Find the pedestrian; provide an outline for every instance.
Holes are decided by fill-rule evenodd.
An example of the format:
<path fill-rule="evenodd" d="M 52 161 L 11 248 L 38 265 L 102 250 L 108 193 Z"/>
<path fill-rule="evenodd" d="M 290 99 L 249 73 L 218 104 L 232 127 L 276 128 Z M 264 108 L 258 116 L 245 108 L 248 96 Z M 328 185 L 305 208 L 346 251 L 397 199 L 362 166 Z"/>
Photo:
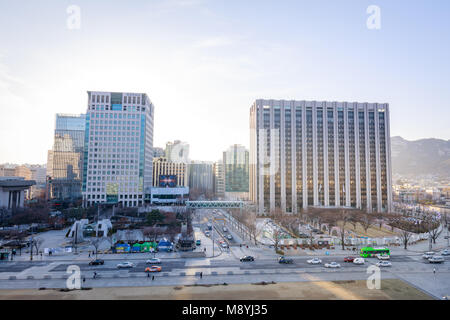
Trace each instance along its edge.
<path fill-rule="evenodd" d="M 436 273 L 436 269 L 434 267 L 433 269 L 433 273 L 435 274 Z"/>
<path fill-rule="evenodd" d="M 97 274 L 95 271 L 93 277 L 95 279 Z"/>
<path fill-rule="evenodd" d="M 83 277 L 83 283 L 85 283 L 85 279 L 86 280 L 84 276 Z"/>
<path fill-rule="evenodd" d="M 91 254 L 89 250 L 89 259 L 91 256 Z"/>
<path fill-rule="evenodd" d="M 200 277 L 202 280 L 202 272 L 200 272 Z"/>
<path fill-rule="evenodd" d="M 150 276 L 150 273 L 147 273 L 147 278 L 151 277 Z"/>
<path fill-rule="evenodd" d="M 155 279 L 154 274 L 152 277 L 152 281 Z"/>

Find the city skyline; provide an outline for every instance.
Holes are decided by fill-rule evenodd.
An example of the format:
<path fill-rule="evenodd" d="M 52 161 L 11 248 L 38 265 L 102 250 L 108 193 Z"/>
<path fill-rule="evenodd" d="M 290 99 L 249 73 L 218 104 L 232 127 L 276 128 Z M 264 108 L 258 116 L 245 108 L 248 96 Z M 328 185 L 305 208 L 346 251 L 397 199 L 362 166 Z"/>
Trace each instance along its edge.
<path fill-rule="evenodd" d="M 263 98 L 328 101 L 353 101 L 389 103 L 391 108 L 391 136 L 401 136 L 409 140 L 432 137 L 450 140 L 448 121 L 450 110 L 445 107 L 450 98 L 449 79 L 439 76 L 450 71 L 450 62 L 445 58 L 450 45 L 444 39 L 450 36 L 450 23 L 445 15 L 450 6 L 449 2 L 439 1 L 432 7 L 421 1 L 412 3 L 405 1 L 376 1 L 381 10 L 381 30 L 371 30 L 366 27 L 368 0 L 337 4 L 330 1 L 320 5 L 292 2 L 274 7 L 265 1 L 258 2 L 258 6 L 231 2 L 225 6 L 217 2 L 197 0 L 137 2 L 131 7 L 126 4 L 78 1 L 81 17 L 79 30 L 67 28 L 69 3 L 44 4 L 25 1 L 0 5 L 1 36 L 5 40 L 0 51 L 0 134 L 7 138 L 13 131 L 15 139 L 1 139 L 0 163 L 45 163 L 53 142 L 53 122 L 56 113 L 80 114 L 85 111 L 86 90 L 133 92 L 147 92 L 158 107 L 155 114 L 154 146 L 163 147 L 167 141 L 179 139 L 190 143 L 190 159 L 214 161 L 228 145 L 239 144 L 249 148 L 248 107 L 254 100 Z"/>

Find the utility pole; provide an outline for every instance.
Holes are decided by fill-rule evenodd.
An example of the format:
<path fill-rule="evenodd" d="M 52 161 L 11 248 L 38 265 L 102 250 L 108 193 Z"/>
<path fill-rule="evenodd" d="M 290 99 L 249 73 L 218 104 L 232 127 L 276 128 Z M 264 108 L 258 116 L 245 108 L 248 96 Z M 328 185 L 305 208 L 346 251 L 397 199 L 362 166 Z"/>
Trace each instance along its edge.
<path fill-rule="evenodd" d="M 33 259 L 33 237 L 31 237 L 30 240 L 30 261 L 34 260 Z"/>

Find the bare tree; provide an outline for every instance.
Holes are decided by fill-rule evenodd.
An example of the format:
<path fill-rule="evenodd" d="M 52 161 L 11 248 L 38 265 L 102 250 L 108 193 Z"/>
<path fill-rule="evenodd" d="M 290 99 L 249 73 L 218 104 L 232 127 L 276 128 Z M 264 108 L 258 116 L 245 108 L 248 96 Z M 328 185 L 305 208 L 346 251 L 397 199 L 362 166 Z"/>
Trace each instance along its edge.
<path fill-rule="evenodd" d="M 367 230 L 373 225 L 374 225 L 376 218 L 370 213 L 365 213 L 360 216 L 359 224 L 360 223 L 366 235 L 367 235 Z"/>
<path fill-rule="evenodd" d="M 430 212 L 426 212 L 423 216 L 423 220 L 422 225 L 428 233 L 434 244 L 436 243 L 436 240 L 439 235 L 439 227 L 440 223 L 435 214 Z"/>
<path fill-rule="evenodd" d="M 95 250 L 95 256 L 97 260 L 98 253 L 98 249 L 103 241 L 103 239 L 101 238 L 95 238 L 91 240 L 90 243 L 94 248 Z"/>
<path fill-rule="evenodd" d="M 44 241 L 42 238 L 36 238 L 34 239 L 33 240 L 33 244 L 36 250 L 36 254 L 38 255 L 39 254 L 39 250 L 41 247 Z"/>
<path fill-rule="evenodd" d="M 346 209 L 336 209 L 338 210 L 333 210 L 334 212 L 335 217 L 336 221 L 336 225 L 339 227 L 339 231 L 341 240 L 341 244 L 342 250 L 345 250 L 345 234 L 346 228 L 345 228 L 349 221 L 350 217 L 350 211 Z"/>
<path fill-rule="evenodd" d="M 164 229 L 155 225 L 151 227 L 144 227 L 142 231 L 145 239 L 148 239 L 152 241 L 156 241 L 157 237 L 162 235 L 164 233 Z"/>
<path fill-rule="evenodd" d="M 400 230 L 399 236 L 404 246 L 405 251 L 406 250 L 411 238 L 413 234 L 414 233 L 410 231 L 414 229 L 414 224 L 409 222 L 405 220 L 404 220 L 397 222 L 396 225 Z"/>
<path fill-rule="evenodd" d="M 251 241 L 253 237 L 253 240 L 256 246 L 257 244 L 257 236 L 259 236 L 260 232 L 261 232 L 259 228 L 257 228 L 256 217 L 256 213 L 254 212 L 248 212 L 246 219 L 245 218 L 246 223 L 245 223 L 249 232 L 250 237 L 250 241 Z"/>

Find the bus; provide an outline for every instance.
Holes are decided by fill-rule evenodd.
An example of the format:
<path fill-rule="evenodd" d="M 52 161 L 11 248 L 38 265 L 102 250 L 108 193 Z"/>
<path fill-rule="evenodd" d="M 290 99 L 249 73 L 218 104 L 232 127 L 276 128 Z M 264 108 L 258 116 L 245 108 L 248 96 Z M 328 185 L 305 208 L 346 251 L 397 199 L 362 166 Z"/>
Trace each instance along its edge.
<path fill-rule="evenodd" d="M 390 255 L 390 251 L 388 248 L 384 247 L 378 248 L 369 247 L 365 247 L 360 249 L 360 256 L 365 258 L 372 257 L 376 257 L 377 254 Z"/>

